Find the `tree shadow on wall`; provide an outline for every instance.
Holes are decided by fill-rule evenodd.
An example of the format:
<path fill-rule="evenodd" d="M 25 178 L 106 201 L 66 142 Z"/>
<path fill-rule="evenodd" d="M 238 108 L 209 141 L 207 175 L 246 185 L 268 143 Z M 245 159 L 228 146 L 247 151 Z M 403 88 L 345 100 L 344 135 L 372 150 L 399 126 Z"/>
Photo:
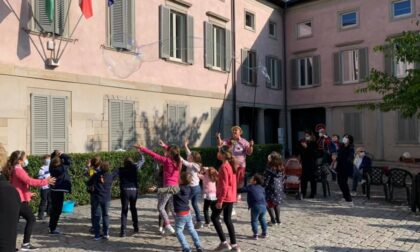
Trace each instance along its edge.
<path fill-rule="evenodd" d="M 141 112 L 141 119 L 144 132 L 144 143 L 148 146 L 157 146 L 160 139 L 168 143 L 182 145 L 185 139 L 189 140 L 191 146 L 195 145 L 197 141 L 201 139 L 202 135 L 199 131 L 202 123 L 209 119 L 209 113 L 204 113 L 199 117 L 194 117 L 188 122 L 182 121 L 178 122 L 174 122 L 168 121 L 166 117 L 165 118 L 166 111 L 161 115 L 158 114 L 158 111 L 155 111 L 152 117 L 148 117 L 146 112 Z"/>
<path fill-rule="evenodd" d="M 85 145 L 85 147 L 86 151 L 91 152 L 97 152 L 102 151 L 102 142 L 99 138 L 98 136 L 90 136 L 87 141 Z"/>

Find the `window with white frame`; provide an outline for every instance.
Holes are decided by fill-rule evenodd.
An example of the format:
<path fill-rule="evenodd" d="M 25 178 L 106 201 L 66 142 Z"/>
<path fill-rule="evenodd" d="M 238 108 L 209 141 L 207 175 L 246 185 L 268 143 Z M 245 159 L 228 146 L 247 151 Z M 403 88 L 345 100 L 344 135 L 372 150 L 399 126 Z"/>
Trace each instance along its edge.
<path fill-rule="evenodd" d="M 406 144 L 418 144 L 419 142 L 418 136 L 419 132 L 418 124 L 418 120 L 415 116 L 407 118 L 404 117 L 401 112 L 397 112 L 397 143 Z"/>
<path fill-rule="evenodd" d="M 257 52 L 244 49 L 242 51 L 242 83 L 250 85 L 256 85 L 257 81 L 257 58 L 256 53 Z"/>
<path fill-rule="evenodd" d="M 341 29 L 345 29 L 354 27 L 358 26 L 359 22 L 358 17 L 358 12 L 356 11 L 350 11 L 348 12 L 340 13 L 339 15 L 340 23 L 340 27 Z"/>
<path fill-rule="evenodd" d="M 297 24 L 297 34 L 298 38 L 301 38 L 308 37 L 312 36 L 312 21 L 307 21 Z"/>
<path fill-rule="evenodd" d="M 255 14 L 251 13 L 252 12 L 245 11 L 245 27 L 252 30 L 255 30 Z"/>
<path fill-rule="evenodd" d="M 52 9 L 52 17 L 47 14 L 48 11 L 47 4 L 48 1 L 42 0 L 33 0 L 34 7 L 33 11 L 34 15 L 34 26 L 35 30 L 44 33 L 55 33 L 55 35 L 63 35 L 67 29 L 70 17 L 67 17 L 67 23 L 66 18 L 67 13 L 72 14 L 67 11 L 69 7 L 69 0 L 57 0 L 53 2 L 54 5 Z"/>
<path fill-rule="evenodd" d="M 342 66 L 343 82 L 346 83 L 350 83 L 359 81 L 359 50 L 347 50 L 349 51 L 345 51 L 341 52 L 341 56 L 342 62 L 341 60 Z"/>
<path fill-rule="evenodd" d="M 410 16 L 413 14 L 412 0 L 400 0 L 398 1 L 393 1 L 391 4 L 392 17 L 395 18 L 405 17 Z"/>
<path fill-rule="evenodd" d="M 277 24 L 275 22 L 271 21 L 269 21 L 268 28 L 269 36 L 273 38 L 277 38 Z"/>
<path fill-rule="evenodd" d="M 269 78 L 267 81 L 266 79 L 267 87 L 278 89 L 281 88 L 281 64 L 280 60 L 274 57 L 267 56 L 266 58 L 266 62 L 267 74 Z"/>
<path fill-rule="evenodd" d="M 408 74 L 408 70 L 410 70 L 414 69 L 414 63 L 412 62 L 408 62 L 400 60 L 399 61 L 395 59 L 394 60 L 394 66 L 393 64 L 394 70 L 394 76 L 399 78 L 403 78 L 407 76 Z"/>
<path fill-rule="evenodd" d="M 298 79 L 299 87 L 305 87 L 312 86 L 313 84 L 313 73 L 314 75 L 313 68 L 313 58 L 311 57 L 305 57 L 307 58 L 302 58 L 297 60 L 298 68 L 297 67 L 298 72 L 297 77 L 298 75 Z"/>
<path fill-rule="evenodd" d="M 214 67 L 221 69 L 225 69 L 227 67 L 225 66 L 226 60 L 225 62 L 226 52 L 225 50 L 226 46 L 226 40 L 225 36 L 226 30 L 222 28 L 217 26 L 213 26 L 213 51 Z"/>
<path fill-rule="evenodd" d="M 109 148 L 111 151 L 121 149 L 127 149 L 131 147 L 136 141 L 135 120 L 135 111 L 134 102 L 130 101 L 118 100 L 109 100 L 109 137 L 110 141 Z"/>
<path fill-rule="evenodd" d="M 231 36 L 230 31 L 218 25 L 209 22 L 205 22 L 205 67 L 216 70 L 230 71 L 231 49 Z"/>
<path fill-rule="evenodd" d="M 334 84 L 338 84 L 355 83 L 365 81 L 369 74 L 369 52 L 368 48 L 361 48 L 357 49 L 346 50 L 340 51 L 333 54 L 333 64 L 334 72 L 333 70 L 334 78 Z"/>
<path fill-rule="evenodd" d="M 170 57 L 181 60 L 181 61 L 185 61 L 185 57 L 186 55 L 185 51 L 186 45 L 186 15 L 175 11 L 171 11 L 170 16 Z"/>
<path fill-rule="evenodd" d="M 134 0 L 116 0 L 109 8 L 109 29 L 109 43 L 111 47 L 118 49 L 126 50 L 130 51 L 134 49 L 135 45 L 134 43 L 135 39 L 135 25 L 134 4 Z"/>

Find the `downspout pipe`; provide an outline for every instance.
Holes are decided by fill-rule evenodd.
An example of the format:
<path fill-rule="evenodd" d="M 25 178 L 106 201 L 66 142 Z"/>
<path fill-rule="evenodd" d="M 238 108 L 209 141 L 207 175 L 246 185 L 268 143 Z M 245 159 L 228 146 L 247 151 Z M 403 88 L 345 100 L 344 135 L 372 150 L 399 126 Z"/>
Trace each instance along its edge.
<path fill-rule="evenodd" d="M 284 85 L 283 92 L 283 104 L 284 114 L 283 112 L 284 118 L 284 154 L 289 153 L 289 143 L 288 116 L 288 110 L 287 93 L 288 89 L 287 80 L 287 68 L 286 47 L 286 14 L 287 10 L 288 0 L 283 0 L 284 4 L 284 6 L 282 18 L 282 25 L 283 47 L 283 76 L 284 80 L 283 81 Z"/>
<path fill-rule="evenodd" d="M 235 0 L 231 0 L 231 23 L 232 45 L 232 50 L 231 61 L 232 68 L 231 66 L 232 75 L 231 73 L 232 79 L 232 117 L 233 125 L 237 125 L 238 124 L 237 119 L 237 112 L 236 114 L 237 106 L 237 102 L 236 81 L 236 33 L 235 10 L 236 12 L 235 4 Z"/>

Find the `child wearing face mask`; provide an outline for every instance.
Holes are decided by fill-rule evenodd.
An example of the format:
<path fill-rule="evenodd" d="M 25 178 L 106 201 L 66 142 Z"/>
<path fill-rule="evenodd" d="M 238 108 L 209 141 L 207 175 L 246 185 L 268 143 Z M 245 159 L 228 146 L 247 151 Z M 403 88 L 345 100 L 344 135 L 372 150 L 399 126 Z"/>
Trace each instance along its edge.
<path fill-rule="evenodd" d="M 371 169 L 371 160 L 365 153 L 365 149 L 362 147 L 356 148 L 356 152 L 355 157 L 353 162 L 354 166 L 353 173 L 353 183 L 351 196 L 356 196 L 357 194 L 357 186 L 360 181 L 367 176 L 367 173 L 369 173 Z"/>
<path fill-rule="evenodd" d="M 44 220 L 45 218 L 45 213 L 46 211 L 48 216 L 49 215 L 51 208 L 51 203 L 50 190 L 49 185 L 47 185 L 40 188 L 40 203 L 38 211 L 38 220 Z M 38 173 L 38 178 L 42 180 L 42 179 L 46 179 L 51 176 L 50 175 L 49 168 L 51 155 L 47 154 L 43 156 L 43 165 L 40 169 Z"/>

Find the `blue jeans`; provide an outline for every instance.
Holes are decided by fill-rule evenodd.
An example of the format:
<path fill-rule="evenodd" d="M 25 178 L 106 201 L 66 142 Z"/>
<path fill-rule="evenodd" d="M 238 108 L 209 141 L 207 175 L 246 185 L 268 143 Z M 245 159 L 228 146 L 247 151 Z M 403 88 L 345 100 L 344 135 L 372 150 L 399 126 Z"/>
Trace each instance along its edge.
<path fill-rule="evenodd" d="M 108 230 L 109 228 L 109 217 L 108 213 L 110 205 L 110 201 L 102 202 L 92 197 L 93 201 L 91 203 L 94 210 L 93 226 L 95 235 L 95 237 L 99 237 L 100 235 L 100 222 L 102 217 L 102 223 L 103 227 L 102 228 L 104 236 L 109 234 Z"/>
<path fill-rule="evenodd" d="M 362 178 L 363 173 L 362 172 L 364 171 L 357 169 L 359 168 L 354 167 L 353 172 L 353 180 L 352 191 L 355 192 L 357 191 L 357 187 L 359 181 L 360 182 Z"/>
<path fill-rule="evenodd" d="M 200 210 L 198 204 L 199 199 L 200 201 L 201 193 L 201 188 L 198 184 L 197 186 L 191 186 L 191 203 L 195 213 L 197 222 L 201 222 L 202 220 L 200 213 Z"/>
<path fill-rule="evenodd" d="M 265 216 L 266 214 L 266 206 L 264 205 L 256 205 L 252 207 L 251 208 L 251 221 L 252 231 L 254 235 L 257 235 L 258 233 L 258 221 L 261 225 L 262 231 L 262 234 L 267 234 L 267 225 Z"/>
<path fill-rule="evenodd" d="M 193 240 L 194 244 L 196 248 L 200 248 L 201 246 L 200 240 L 198 235 L 194 227 L 191 214 L 189 214 L 184 216 L 180 216 L 176 215 L 175 218 L 175 227 L 176 235 L 178 239 L 181 244 L 183 251 L 191 251 L 190 247 L 183 233 L 184 227 L 186 227 Z"/>

